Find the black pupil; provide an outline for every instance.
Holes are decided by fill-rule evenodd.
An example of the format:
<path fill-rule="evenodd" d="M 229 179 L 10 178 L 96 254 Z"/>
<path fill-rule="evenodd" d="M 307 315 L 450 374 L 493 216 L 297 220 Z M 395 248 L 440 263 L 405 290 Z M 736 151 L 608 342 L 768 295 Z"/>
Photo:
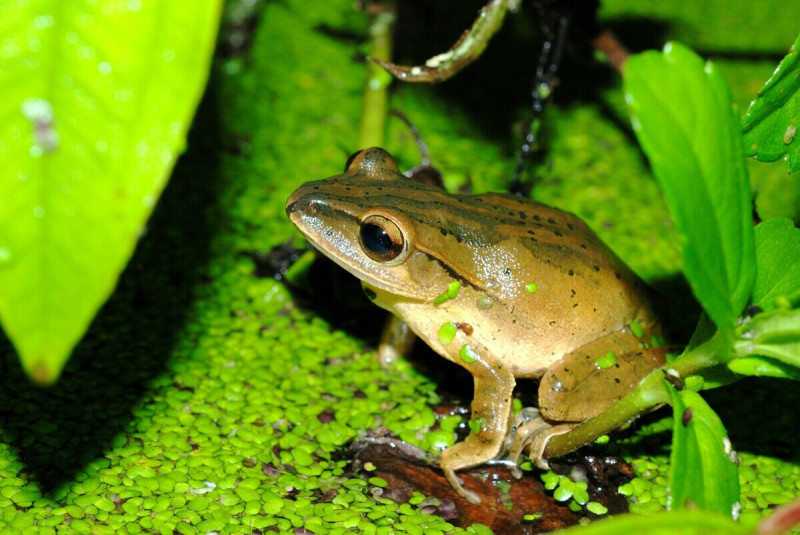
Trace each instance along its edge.
<path fill-rule="evenodd" d="M 368 249 L 374 253 L 382 255 L 388 253 L 392 248 L 392 242 L 390 237 L 384 229 L 377 225 L 370 223 L 362 225 L 361 230 L 360 229 L 362 242 Z"/>

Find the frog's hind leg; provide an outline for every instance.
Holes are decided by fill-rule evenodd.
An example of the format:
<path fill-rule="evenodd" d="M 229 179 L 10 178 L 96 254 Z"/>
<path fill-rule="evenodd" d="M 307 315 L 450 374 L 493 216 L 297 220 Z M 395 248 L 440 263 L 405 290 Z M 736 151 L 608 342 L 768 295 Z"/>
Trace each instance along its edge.
<path fill-rule="evenodd" d="M 665 348 L 642 348 L 640 342 L 628 329 L 609 333 L 563 357 L 560 361 L 549 368 L 541 378 L 538 393 L 539 409 L 544 420 L 555 422 L 581 422 L 598 415 L 632 391 L 645 376 L 665 362 Z"/>

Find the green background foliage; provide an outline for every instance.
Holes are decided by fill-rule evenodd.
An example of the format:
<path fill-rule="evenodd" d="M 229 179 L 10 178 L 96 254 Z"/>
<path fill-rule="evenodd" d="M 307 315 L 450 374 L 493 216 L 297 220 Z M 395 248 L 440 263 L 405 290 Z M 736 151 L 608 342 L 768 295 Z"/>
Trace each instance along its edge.
<path fill-rule="evenodd" d="M 470 385 L 443 362 L 424 374 L 412 357 L 387 372 L 364 349 L 375 342 L 379 324 L 364 324 L 375 315 L 346 278 L 325 279 L 305 291 L 334 290 L 333 297 L 304 299 L 263 274 L 260 255 L 297 236 L 284 214 L 284 200 L 300 182 L 337 174 L 355 148 L 365 66 L 353 59 L 367 37 L 367 15 L 352 10 L 352 1 L 305 2 L 293 1 L 256 4 L 229 2 L 210 83 L 181 158 L 116 289 L 78 345 L 59 382 L 47 390 L 34 387 L 26 379 L 9 342 L 0 342 L 0 468 L 0 526 L 9 533 L 113 530 L 241 533 L 273 526 L 284 532 L 300 526 L 313 530 L 465 531 L 413 504 L 401 506 L 377 499 L 367 478 L 348 474 L 343 446 L 381 424 L 408 441 L 430 449 L 437 388 L 450 388 L 468 402 Z M 547 153 L 536 163 L 534 197 L 578 213 L 640 274 L 670 296 L 690 295 L 682 277 L 678 235 L 629 128 L 618 79 L 605 67 L 588 62 L 565 63 L 555 101 L 545 119 Z M 510 18 L 483 58 L 456 80 L 434 87 L 395 86 L 391 102 L 417 122 L 450 189 L 471 183 L 474 191 L 503 190 L 511 176 L 519 122 L 527 116 L 530 65 L 515 62 L 530 45 L 531 23 L 522 15 Z M 799 416 L 778 390 L 751 384 L 711 403 L 726 423 L 742 413 L 743 428 L 729 431 L 745 462 L 740 469 L 745 522 L 751 525 L 766 510 L 795 496 L 797 446 L 780 431 Z M 682 12 L 659 16 L 666 35 L 676 32 L 700 51 L 755 50 L 755 59 L 717 62 L 742 110 L 769 75 L 797 30 L 780 30 L 788 14 L 764 33 L 748 23 L 715 31 L 706 14 L 688 6 Z M 419 61 L 447 47 L 470 24 L 478 5 L 442 5 L 425 14 L 403 7 L 395 38 L 400 59 Z M 639 511 L 658 510 L 665 504 L 663 442 L 658 432 L 637 434 L 625 451 L 638 470 L 632 507 Z M 781 163 L 752 172 L 760 212 L 797 218 L 798 205 L 786 202 L 797 182 Z M 636 6 L 605 4 L 602 15 L 623 38 L 635 43 L 648 1 Z M 389 121 L 386 145 L 407 169 L 419 157 L 404 125 Z M 729 12 L 746 21 L 752 7 L 724 2 Z M 691 302 L 671 303 L 693 323 L 696 312 Z M 646 33 L 654 38 L 646 45 L 660 49 L 664 34 Z M 752 406 L 776 407 L 768 420 Z M 704 31 L 695 42 L 686 20 Z M 710 515 L 708 525 L 726 525 Z"/>

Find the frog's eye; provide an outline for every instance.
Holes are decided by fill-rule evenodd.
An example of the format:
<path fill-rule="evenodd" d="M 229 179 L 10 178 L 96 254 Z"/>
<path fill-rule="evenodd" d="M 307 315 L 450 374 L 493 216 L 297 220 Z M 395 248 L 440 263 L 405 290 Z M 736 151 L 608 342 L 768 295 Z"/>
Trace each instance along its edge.
<path fill-rule="evenodd" d="M 358 155 L 360 155 L 363 151 L 364 150 L 360 150 L 350 155 L 347 160 L 344 168 L 344 172 L 348 171 L 351 165 Z"/>
<path fill-rule="evenodd" d="M 387 262 L 395 259 L 406 250 L 406 241 L 403 234 L 398 225 L 386 217 L 379 215 L 370 215 L 361 222 L 359 233 L 360 244 L 365 253 L 374 260 L 380 262 Z"/>

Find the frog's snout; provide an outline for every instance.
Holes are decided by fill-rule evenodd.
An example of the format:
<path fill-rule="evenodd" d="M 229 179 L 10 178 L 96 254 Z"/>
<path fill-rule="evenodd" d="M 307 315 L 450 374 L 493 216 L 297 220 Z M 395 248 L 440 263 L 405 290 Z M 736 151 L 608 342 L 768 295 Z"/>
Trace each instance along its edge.
<path fill-rule="evenodd" d="M 297 204 L 301 196 L 300 193 L 300 189 L 293 192 L 289 197 L 286 202 L 285 208 L 287 215 L 291 218 L 293 213 L 298 212 L 299 208 Z"/>
<path fill-rule="evenodd" d="M 315 215 L 319 210 L 319 201 L 310 197 L 303 186 L 294 191 L 287 200 L 285 208 L 287 214 L 293 222 L 302 215 Z"/>

